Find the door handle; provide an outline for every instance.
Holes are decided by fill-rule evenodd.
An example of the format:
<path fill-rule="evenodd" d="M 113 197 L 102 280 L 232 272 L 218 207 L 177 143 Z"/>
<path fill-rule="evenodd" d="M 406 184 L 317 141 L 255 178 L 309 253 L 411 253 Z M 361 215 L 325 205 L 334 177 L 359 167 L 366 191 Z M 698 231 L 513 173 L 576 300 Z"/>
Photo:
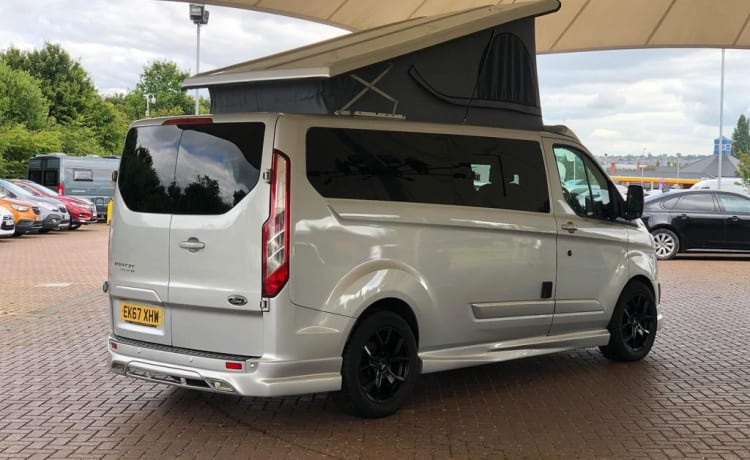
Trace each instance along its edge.
<path fill-rule="evenodd" d="M 187 249 L 191 252 L 197 252 L 197 251 L 205 248 L 205 244 L 194 237 L 190 237 L 187 241 L 180 241 L 178 244 L 180 248 Z"/>
<path fill-rule="evenodd" d="M 567 222 L 566 224 L 560 225 L 562 229 L 567 231 L 572 234 L 573 233 L 575 233 L 578 229 L 576 225 L 572 222 Z"/>
<path fill-rule="evenodd" d="M 687 214 L 681 214 L 679 217 L 680 219 L 687 220 L 688 218 Z"/>
<path fill-rule="evenodd" d="M 738 216 L 732 216 L 728 218 L 729 221 L 734 222 L 738 222 L 740 220 Z"/>

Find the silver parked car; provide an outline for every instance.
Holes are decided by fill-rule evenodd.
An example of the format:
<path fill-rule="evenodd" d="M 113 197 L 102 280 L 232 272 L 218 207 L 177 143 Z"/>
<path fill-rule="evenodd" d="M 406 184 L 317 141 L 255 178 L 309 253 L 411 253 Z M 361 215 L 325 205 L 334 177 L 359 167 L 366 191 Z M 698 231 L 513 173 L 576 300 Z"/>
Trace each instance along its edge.
<path fill-rule="evenodd" d="M 42 228 L 38 233 L 47 233 L 53 230 L 64 230 L 70 227 L 70 216 L 64 203 L 52 198 L 36 196 L 13 183 L 9 181 L 0 179 L 0 190 L 4 192 L 8 197 L 32 203 L 38 206 L 41 212 Z"/>

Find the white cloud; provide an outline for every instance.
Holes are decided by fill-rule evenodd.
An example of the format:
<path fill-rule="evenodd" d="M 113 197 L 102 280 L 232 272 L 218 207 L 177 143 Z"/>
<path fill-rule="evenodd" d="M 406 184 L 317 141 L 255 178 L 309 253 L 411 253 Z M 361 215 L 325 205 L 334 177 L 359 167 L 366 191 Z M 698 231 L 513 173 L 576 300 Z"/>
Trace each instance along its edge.
<path fill-rule="evenodd" d="M 144 67 L 154 60 L 167 59 L 175 61 L 180 68 L 195 72 L 196 26 L 189 20 L 187 3 L 150 0 L 70 0 L 63 2 L 56 0 L 2 0 L 3 13 L 0 17 L 0 49 L 12 46 L 27 50 L 42 47 L 45 42 L 59 43 L 74 58 L 79 60 L 90 74 L 100 92 L 108 94 L 117 89 L 134 88 Z M 221 67 L 326 39 L 345 32 L 340 29 L 285 17 L 235 9 L 209 6 L 210 16 L 209 24 L 201 28 L 201 71 Z"/>
<path fill-rule="evenodd" d="M 596 128 L 591 134 L 591 138 L 596 139 L 610 140 L 614 140 L 621 139 L 623 136 L 619 131 L 601 128 Z"/>
<path fill-rule="evenodd" d="M 645 152 L 662 153 L 710 154 L 713 140 L 719 134 L 720 50 L 642 50 L 614 51 L 540 56 L 539 61 L 540 88 L 545 122 L 552 124 L 563 123 L 573 128 L 591 150 L 598 154 L 637 154 Z M 727 52 L 724 121 L 724 134 L 730 136 L 739 115 L 748 112 L 750 100 L 746 76 L 750 74 L 750 50 L 731 50 Z M 600 136 L 608 131 L 617 131 L 623 135 L 616 141 Z"/>

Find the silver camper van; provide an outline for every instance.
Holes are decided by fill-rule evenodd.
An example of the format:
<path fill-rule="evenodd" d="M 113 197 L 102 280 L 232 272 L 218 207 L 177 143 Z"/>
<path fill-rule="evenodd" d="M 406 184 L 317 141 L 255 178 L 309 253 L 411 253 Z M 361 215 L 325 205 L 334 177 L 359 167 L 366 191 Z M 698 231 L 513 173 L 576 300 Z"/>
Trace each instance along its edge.
<path fill-rule="evenodd" d="M 624 200 L 604 171 L 569 129 L 542 125 L 537 95 L 521 91 L 484 91 L 502 79 L 488 77 L 474 97 L 469 97 L 486 55 L 518 45 L 507 35 L 524 34 L 532 19 L 558 3 L 550 1 L 518 6 L 482 8 L 431 21 L 406 21 L 357 52 L 370 30 L 294 52 L 194 77 L 186 84 L 212 84 L 213 116 L 147 119 L 134 123 L 127 135 L 114 196 L 107 283 L 111 321 L 108 349 L 111 370 L 128 377 L 228 395 L 273 396 L 331 391 L 344 410 L 367 418 L 392 414 L 410 397 L 417 375 L 579 348 L 598 347 L 607 359 L 637 361 L 649 354 L 661 323 L 656 259 L 652 237 L 639 219 L 643 205 L 643 189 L 631 185 Z M 428 67 L 448 56 L 475 57 L 474 65 L 453 65 L 455 85 L 468 91 L 453 102 L 413 87 L 416 68 L 423 79 L 433 78 Z M 357 77 L 413 99 L 389 112 L 378 110 L 381 93 L 360 97 Z M 328 77 L 300 77 L 301 69 L 278 69 L 292 61 L 321 70 Z M 451 53 L 435 52 L 436 37 L 454 37 Z M 333 64 L 349 54 L 358 56 L 354 73 Z M 299 80 L 266 80 L 270 74 Z M 377 79 L 383 68 L 395 74 Z M 381 67 L 383 56 L 393 57 Z"/>
<path fill-rule="evenodd" d="M 120 157 L 116 156 L 101 157 L 96 155 L 80 156 L 73 156 L 62 153 L 37 154 L 29 159 L 27 170 L 27 179 L 42 185 L 60 194 L 85 198 L 94 203 L 98 220 L 106 220 L 107 205 L 114 192 L 114 184 L 111 174 L 119 169 Z"/>

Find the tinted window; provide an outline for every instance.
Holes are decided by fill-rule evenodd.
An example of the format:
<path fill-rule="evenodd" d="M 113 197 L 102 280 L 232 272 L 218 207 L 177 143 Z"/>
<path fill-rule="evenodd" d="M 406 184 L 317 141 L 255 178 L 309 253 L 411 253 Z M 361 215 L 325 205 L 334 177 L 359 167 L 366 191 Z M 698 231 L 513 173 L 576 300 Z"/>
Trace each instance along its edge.
<path fill-rule="evenodd" d="M 616 208 L 616 198 L 612 197 L 610 184 L 603 172 L 599 169 L 589 157 L 582 152 L 570 147 L 562 146 L 554 146 L 554 152 L 564 197 L 575 213 L 583 217 L 604 218 L 611 218 L 617 215 Z"/>
<path fill-rule="evenodd" d="M 676 210 L 715 212 L 715 207 L 713 198 L 713 194 L 707 193 L 701 193 L 699 194 L 687 194 L 682 196 L 677 204 L 674 208 Z"/>
<path fill-rule="evenodd" d="M 548 213 L 549 207 L 546 177 L 539 143 L 530 141 L 438 134 L 323 128 L 311 128 L 307 135 L 307 175 L 314 188 L 325 197 L 490 207 Z"/>
<path fill-rule="evenodd" d="M 214 124 L 185 129 L 183 133 L 177 162 L 175 186 L 170 192 L 174 200 L 175 214 L 221 214 L 235 206 L 258 182 L 265 125 L 258 123 L 240 125 L 236 124 Z"/>
<path fill-rule="evenodd" d="M 675 207 L 680 198 L 679 194 L 678 196 L 675 196 L 661 200 L 661 206 L 666 209 L 671 209 Z"/>
<path fill-rule="evenodd" d="M 718 194 L 719 199 L 724 210 L 729 213 L 746 213 L 750 214 L 750 199 L 734 195 L 724 194 Z"/>
<path fill-rule="evenodd" d="M 126 205 L 132 210 L 139 212 L 184 214 L 222 214 L 239 202 L 257 183 L 262 152 L 264 125 L 260 123 L 231 123 L 223 124 L 162 126 L 134 128 L 128 134 L 120 166 L 118 185 Z"/>
<path fill-rule="evenodd" d="M 73 169 L 73 181 L 93 181 L 93 171 L 89 169 Z"/>
<path fill-rule="evenodd" d="M 43 177 L 42 185 L 49 186 L 58 186 L 58 170 L 45 170 Z"/>

